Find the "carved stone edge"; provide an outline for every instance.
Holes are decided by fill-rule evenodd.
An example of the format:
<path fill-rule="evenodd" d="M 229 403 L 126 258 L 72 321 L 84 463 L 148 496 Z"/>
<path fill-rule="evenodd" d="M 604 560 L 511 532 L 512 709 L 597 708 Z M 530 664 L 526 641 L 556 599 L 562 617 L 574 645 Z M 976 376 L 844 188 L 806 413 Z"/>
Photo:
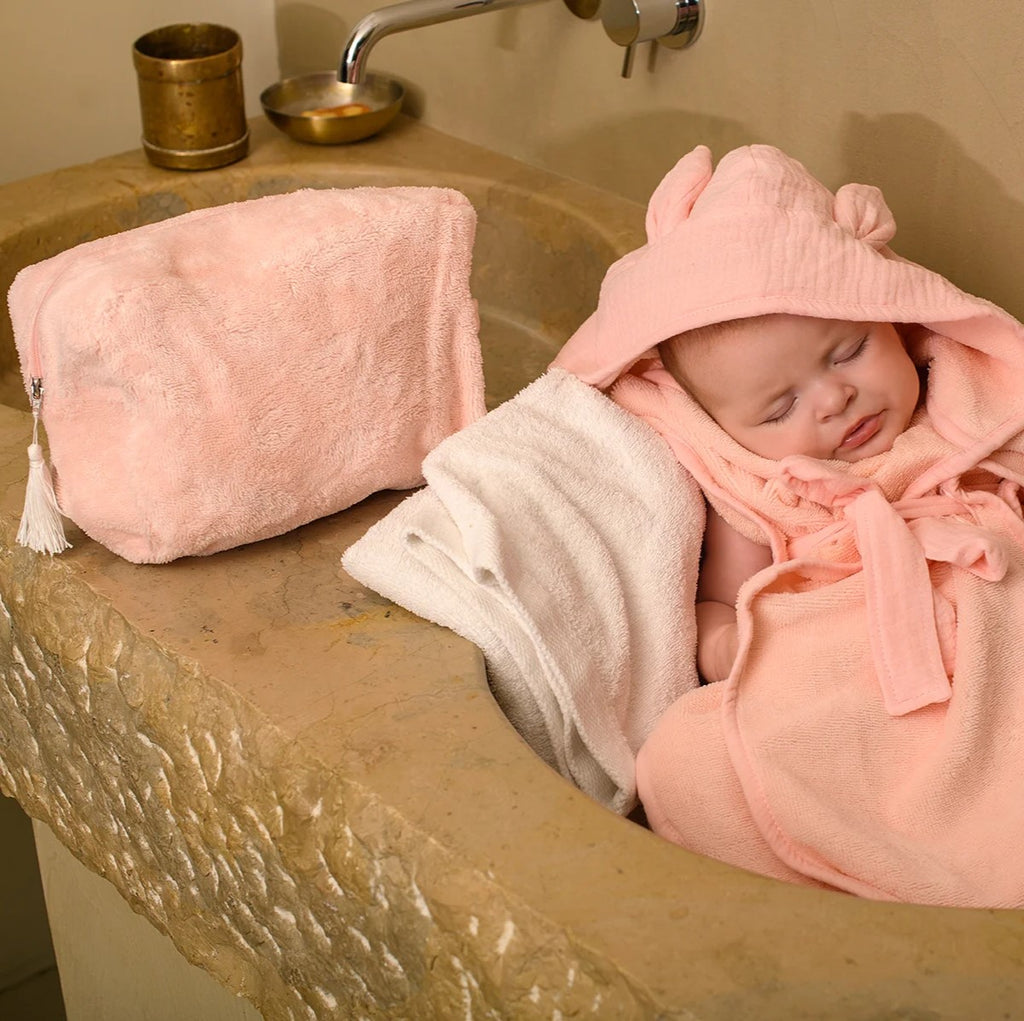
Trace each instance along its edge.
<path fill-rule="evenodd" d="M 0 550 L 0 788 L 47 825 L 83 864 L 112 882 L 128 903 L 171 939 L 184 956 L 254 1003 L 268 1019 L 356 1017 L 651 1017 L 651 1004 L 611 962 L 586 950 L 539 912 L 510 896 L 495 877 L 456 859 L 432 837 L 412 826 L 370 790 L 316 760 L 225 685 L 133 628 L 130 621 L 83 582 L 70 564 L 11 546 L 14 524 L 6 520 Z"/>

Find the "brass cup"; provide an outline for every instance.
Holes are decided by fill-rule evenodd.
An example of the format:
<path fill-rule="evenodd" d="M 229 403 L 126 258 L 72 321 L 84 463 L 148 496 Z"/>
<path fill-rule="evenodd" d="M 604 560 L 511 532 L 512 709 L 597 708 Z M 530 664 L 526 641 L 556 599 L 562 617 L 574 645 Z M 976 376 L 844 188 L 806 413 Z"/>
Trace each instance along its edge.
<path fill-rule="evenodd" d="M 236 162 L 249 152 L 249 139 L 241 77 L 242 44 L 238 33 L 227 27 L 210 24 L 177 24 L 152 30 L 134 41 L 133 60 L 137 73 L 143 131 L 142 144 L 149 161 L 157 166 L 190 170 L 209 169 Z"/>

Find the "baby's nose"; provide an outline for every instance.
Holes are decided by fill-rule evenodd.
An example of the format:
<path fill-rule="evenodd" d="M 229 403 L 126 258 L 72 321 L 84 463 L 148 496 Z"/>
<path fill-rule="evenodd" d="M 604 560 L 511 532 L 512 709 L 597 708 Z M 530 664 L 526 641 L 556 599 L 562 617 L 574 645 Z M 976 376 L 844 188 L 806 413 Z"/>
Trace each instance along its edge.
<path fill-rule="evenodd" d="M 856 388 L 850 383 L 834 379 L 823 381 L 819 389 L 817 405 L 820 418 L 826 420 L 840 414 L 845 410 L 856 395 Z"/>

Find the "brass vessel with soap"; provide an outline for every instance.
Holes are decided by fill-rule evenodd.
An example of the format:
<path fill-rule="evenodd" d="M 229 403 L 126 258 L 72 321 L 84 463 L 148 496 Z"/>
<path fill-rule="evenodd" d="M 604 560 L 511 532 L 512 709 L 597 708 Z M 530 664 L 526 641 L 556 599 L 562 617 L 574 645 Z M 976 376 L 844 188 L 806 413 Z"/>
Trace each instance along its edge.
<path fill-rule="evenodd" d="M 278 128 L 297 141 L 318 144 L 334 144 L 358 141 L 375 134 L 387 126 L 400 110 L 404 96 L 404 88 L 398 81 L 381 75 L 369 74 L 358 85 L 339 82 L 334 70 L 311 73 L 285 79 L 265 89 L 260 98 L 266 117 Z"/>

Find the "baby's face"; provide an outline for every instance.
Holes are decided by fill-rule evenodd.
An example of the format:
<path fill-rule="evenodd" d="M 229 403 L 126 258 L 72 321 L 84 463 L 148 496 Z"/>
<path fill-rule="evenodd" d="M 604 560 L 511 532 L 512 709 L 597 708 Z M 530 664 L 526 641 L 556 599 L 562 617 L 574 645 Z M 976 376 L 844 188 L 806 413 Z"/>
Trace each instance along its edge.
<path fill-rule="evenodd" d="M 740 325 L 683 355 L 686 387 L 716 421 L 737 442 L 759 456 L 775 459 L 794 454 L 852 462 L 889 450 L 909 424 L 919 399 L 919 375 L 893 325 L 886 323 L 857 323 L 775 314 L 759 320 L 756 325 Z"/>

